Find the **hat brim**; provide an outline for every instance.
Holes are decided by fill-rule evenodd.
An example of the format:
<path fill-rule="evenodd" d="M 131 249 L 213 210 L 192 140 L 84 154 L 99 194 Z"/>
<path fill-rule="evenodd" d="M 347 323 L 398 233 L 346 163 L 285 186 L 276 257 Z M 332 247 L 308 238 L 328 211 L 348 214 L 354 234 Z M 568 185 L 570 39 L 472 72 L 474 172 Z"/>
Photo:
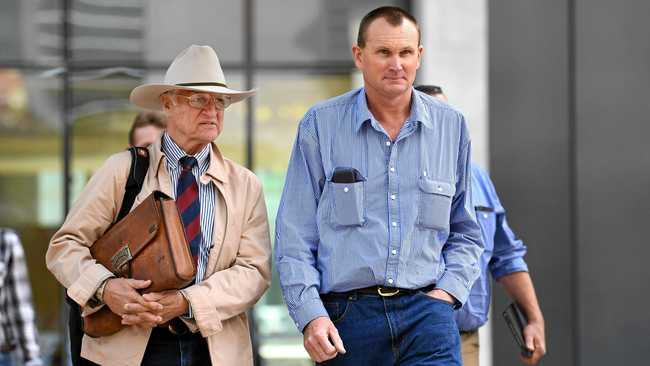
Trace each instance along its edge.
<path fill-rule="evenodd" d="M 166 92 L 172 90 L 186 90 L 211 93 L 230 96 L 231 100 L 231 104 L 241 101 L 255 94 L 258 89 L 253 89 L 246 91 L 240 91 L 218 86 L 200 86 L 192 87 L 169 84 L 144 84 L 133 89 L 130 95 L 130 101 L 137 106 L 147 109 L 156 110 L 162 110 L 160 96 Z"/>

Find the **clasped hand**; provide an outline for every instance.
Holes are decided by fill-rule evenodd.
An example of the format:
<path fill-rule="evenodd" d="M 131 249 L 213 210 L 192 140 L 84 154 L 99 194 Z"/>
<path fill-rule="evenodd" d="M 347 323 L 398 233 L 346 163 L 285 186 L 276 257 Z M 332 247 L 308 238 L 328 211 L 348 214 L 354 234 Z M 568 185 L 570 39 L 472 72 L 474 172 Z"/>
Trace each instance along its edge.
<path fill-rule="evenodd" d="M 160 324 L 163 324 L 180 315 L 184 314 L 188 311 L 189 305 L 182 294 L 177 290 L 171 290 L 159 292 L 153 292 L 142 295 L 137 291 L 145 289 L 151 285 L 151 280 L 141 280 L 118 278 L 113 279 L 109 279 L 104 290 L 104 302 L 114 313 L 122 316 L 122 324 L 127 325 L 133 325 L 152 328 Z"/>

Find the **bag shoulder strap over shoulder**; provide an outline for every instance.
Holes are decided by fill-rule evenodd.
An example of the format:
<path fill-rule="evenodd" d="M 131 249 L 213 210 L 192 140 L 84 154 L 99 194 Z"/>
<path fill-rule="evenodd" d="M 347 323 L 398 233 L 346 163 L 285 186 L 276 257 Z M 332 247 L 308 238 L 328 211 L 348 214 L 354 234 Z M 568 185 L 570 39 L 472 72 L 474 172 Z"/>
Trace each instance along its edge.
<path fill-rule="evenodd" d="M 149 157 L 148 150 L 144 148 L 134 147 L 129 148 L 131 156 L 131 164 L 128 177 L 125 186 L 125 192 L 122 205 L 116 221 L 120 220 L 129 213 L 135 199 L 142 187 L 149 165 Z M 81 313 L 79 305 L 66 294 L 66 301 L 70 307 L 68 323 L 69 328 L 70 346 L 70 354 L 73 366 L 99 366 L 94 363 L 80 356 L 83 334 L 83 322 L 81 318 Z"/>
<path fill-rule="evenodd" d="M 143 183 L 147 173 L 149 165 L 149 156 L 147 148 L 137 147 L 130 147 L 129 151 L 131 155 L 131 165 L 125 187 L 125 192 L 122 204 L 116 222 L 120 220 L 129 213 L 136 197 L 142 189 Z"/>

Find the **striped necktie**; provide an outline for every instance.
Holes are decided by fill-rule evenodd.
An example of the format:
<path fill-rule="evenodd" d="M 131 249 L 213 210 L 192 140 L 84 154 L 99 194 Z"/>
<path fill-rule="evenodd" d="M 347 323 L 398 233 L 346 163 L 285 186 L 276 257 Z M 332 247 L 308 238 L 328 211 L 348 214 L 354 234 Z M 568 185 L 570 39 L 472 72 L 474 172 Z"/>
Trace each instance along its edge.
<path fill-rule="evenodd" d="M 200 248 L 202 239 L 200 223 L 200 202 L 197 183 L 191 168 L 196 165 L 198 161 L 193 157 L 189 156 L 185 156 L 179 160 L 182 167 L 181 173 L 179 177 L 176 189 L 176 203 L 183 222 L 186 236 L 189 243 L 190 250 L 195 266 L 197 265 Z"/>

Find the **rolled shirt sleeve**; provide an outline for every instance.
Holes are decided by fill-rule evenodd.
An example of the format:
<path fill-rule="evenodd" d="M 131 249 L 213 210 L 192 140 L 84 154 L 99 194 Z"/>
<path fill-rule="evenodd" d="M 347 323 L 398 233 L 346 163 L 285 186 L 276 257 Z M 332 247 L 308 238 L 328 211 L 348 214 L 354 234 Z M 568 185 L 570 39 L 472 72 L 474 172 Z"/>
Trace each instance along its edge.
<path fill-rule="evenodd" d="M 505 213 L 502 206 L 500 212 L 497 212 L 497 216 L 496 229 L 494 241 L 494 253 L 489 265 L 492 276 L 496 279 L 509 274 L 517 272 L 528 272 L 528 267 L 523 257 L 527 253 L 527 248 L 521 240 L 517 238 L 512 230 L 508 225 Z"/>
<path fill-rule="evenodd" d="M 517 272 L 528 272 L 528 267 L 524 259 L 527 249 L 523 242 L 517 238 L 507 221 L 506 212 L 499 198 L 493 183 L 488 174 L 483 170 L 478 167 L 475 171 L 484 193 L 493 206 L 495 215 L 495 226 L 493 240 L 493 251 L 488 266 L 493 278 L 497 279 L 506 275 Z"/>

